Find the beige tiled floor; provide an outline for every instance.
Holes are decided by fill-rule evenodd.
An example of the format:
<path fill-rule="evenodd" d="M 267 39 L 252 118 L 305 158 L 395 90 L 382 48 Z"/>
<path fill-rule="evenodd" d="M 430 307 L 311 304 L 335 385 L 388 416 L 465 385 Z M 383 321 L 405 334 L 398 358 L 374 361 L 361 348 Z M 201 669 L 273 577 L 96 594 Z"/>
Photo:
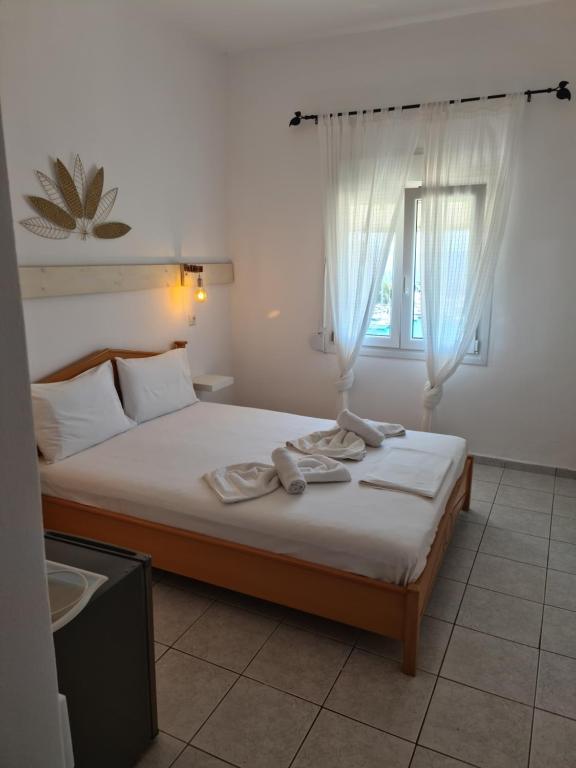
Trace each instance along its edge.
<path fill-rule="evenodd" d="M 462 514 L 422 625 L 418 676 L 409 679 L 399 671 L 400 643 L 276 605 L 167 574 L 157 573 L 154 591 L 157 673 L 160 735 L 137 768 L 440 768 L 576 768 L 576 480 L 478 464 L 471 510 Z"/>

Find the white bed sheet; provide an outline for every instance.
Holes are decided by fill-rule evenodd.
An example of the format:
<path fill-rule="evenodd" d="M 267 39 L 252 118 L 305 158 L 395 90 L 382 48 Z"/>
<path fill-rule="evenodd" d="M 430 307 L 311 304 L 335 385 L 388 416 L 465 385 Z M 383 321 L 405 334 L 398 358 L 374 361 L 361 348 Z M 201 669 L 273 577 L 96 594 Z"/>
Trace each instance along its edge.
<path fill-rule="evenodd" d="M 43 493 L 321 564 L 394 583 L 405 584 L 416 579 L 422 571 L 453 484 L 464 468 L 466 441 L 459 437 L 409 431 L 405 437 L 387 439 L 381 448 L 370 448 L 363 462 L 347 462 L 353 482 L 310 486 L 302 496 L 290 496 L 281 489 L 265 497 L 233 505 L 223 505 L 200 476 L 220 466 L 249 461 L 269 462 L 271 451 L 291 438 L 334 426 L 332 421 L 245 407 L 199 402 L 184 409 L 140 425 L 101 444 L 52 465 L 39 463 Z M 358 480 L 371 472 L 385 450 L 397 445 L 433 452 L 452 458 L 452 465 L 436 498 L 431 500 L 404 493 L 358 485 Z"/>

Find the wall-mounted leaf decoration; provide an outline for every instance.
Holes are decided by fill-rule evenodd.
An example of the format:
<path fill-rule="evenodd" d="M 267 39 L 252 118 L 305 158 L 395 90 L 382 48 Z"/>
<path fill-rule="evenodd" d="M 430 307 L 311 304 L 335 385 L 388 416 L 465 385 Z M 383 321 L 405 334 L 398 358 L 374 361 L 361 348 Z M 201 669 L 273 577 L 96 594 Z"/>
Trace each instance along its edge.
<path fill-rule="evenodd" d="M 70 230 L 57 227 L 44 219 L 40 217 L 31 217 L 20 222 L 26 229 L 35 234 L 46 238 L 55 239 L 65 239 L 69 237 L 71 233 Z"/>
<path fill-rule="evenodd" d="M 117 196 L 118 188 L 113 188 L 106 192 L 101 198 L 93 219 L 93 223 L 97 224 L 105 220 L 109 214 L 113 206 Z"/>
<path fill-rule="evenodd" d="M 102 224 L 99 224 L 93 227 L 93 233 L 97 238 L 104 239 L 112 239 L 121 237 L 130 231 L 131 227 L 121 222 L 107 222 Z"/>
<path fill-rule="evenodd" d="M 86 196 L 84 211 L 85 218 L 93 219 L 99 204 L 101 198 L 102 192 L 104 175 L 103 168 L 100 168 L 95 174 L 88 186 Z"/>
<path fill-rule="evenodd" d="M 69 172 L 61 161 L 57 158 L 56 163 L 57 176 L 61 192 L 71 214 L 76 218 L 82 217 L 83 213 L 83 205 L 72 177 Z"/>
<path fill-rule="evenodd" d="M 47 197 L 54 203 L 58 205 L 63 205 L 64 201 L 60 192 L 59 188 L 56 183 L 45 174 L 40 171 L 35 171 L 37 177 Z"/>
<path fill-rule="evenodd" d="M 41 171 L 34 171 L 47 198 L 28 196 L 29 204 L 42 216 L 25 219 L 20 222 L 27 230 L 40 236 L 52 239 L 66 239 L 73 230 L 85 241 L 90 235 L 102 239 L 113 239 L 121 237 L 128 233 L 132 227 L 120 222 L 105 222 L 115 203 L 119 188 L 113 188 L 102 194 L 104 175 L 103 168 L 99 168 L 88 184 L 84 167 L 79 155 L 75 155 L 72 175 L 58 158 L 55 165 L 57 181 L 53 180 Z"/>
<path fill-rule="evenodd" d="M 27 196 L 30 203 L 40 215 L 49 221 L 64 229 L 70 230 L 74 230 L 76 226 L 76 220 L 59 206 L 47 199 L 34 196 Z"/>
<path fill-rule="evenodd" d="M 81 201 L 84 201 L 86 192 L 86 178 L 83 165 L 79 155 L 76 155 L 74 165 L 73 176 L 73 180 Z"/>

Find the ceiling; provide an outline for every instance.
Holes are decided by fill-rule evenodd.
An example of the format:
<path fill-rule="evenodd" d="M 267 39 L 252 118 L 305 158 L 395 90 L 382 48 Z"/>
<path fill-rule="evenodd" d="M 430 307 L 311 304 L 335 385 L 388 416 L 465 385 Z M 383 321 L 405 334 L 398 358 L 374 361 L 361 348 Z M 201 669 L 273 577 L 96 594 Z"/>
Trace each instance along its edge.
<path fill-rule="evenodd" d="M 206 39 L 225 51 L 236 52 L 253 48 L 262 48 L 354 32 L 368 31 L 412 23 L 501 9 L 537 4 L 551 0 L 147 0 L 148 4 L 170 15 L 180 23 L 189 25 L 196 36 Z"/>

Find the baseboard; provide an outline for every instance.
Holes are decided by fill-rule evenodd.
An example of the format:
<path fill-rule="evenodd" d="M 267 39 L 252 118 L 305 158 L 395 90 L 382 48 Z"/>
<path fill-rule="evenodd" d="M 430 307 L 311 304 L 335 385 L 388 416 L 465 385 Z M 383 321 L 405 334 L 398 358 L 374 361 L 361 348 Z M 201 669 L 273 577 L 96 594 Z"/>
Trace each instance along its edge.
<path fill-rule="evenodd" d="M 510 469 L 533 472 L 555 476 L 576 479 L 576 470 L 572 469 L 556 467 L 506 459 L 505 458 L 480 455 L 474 455 L 474 458 L 477 463 L 482 464 Z"/>

